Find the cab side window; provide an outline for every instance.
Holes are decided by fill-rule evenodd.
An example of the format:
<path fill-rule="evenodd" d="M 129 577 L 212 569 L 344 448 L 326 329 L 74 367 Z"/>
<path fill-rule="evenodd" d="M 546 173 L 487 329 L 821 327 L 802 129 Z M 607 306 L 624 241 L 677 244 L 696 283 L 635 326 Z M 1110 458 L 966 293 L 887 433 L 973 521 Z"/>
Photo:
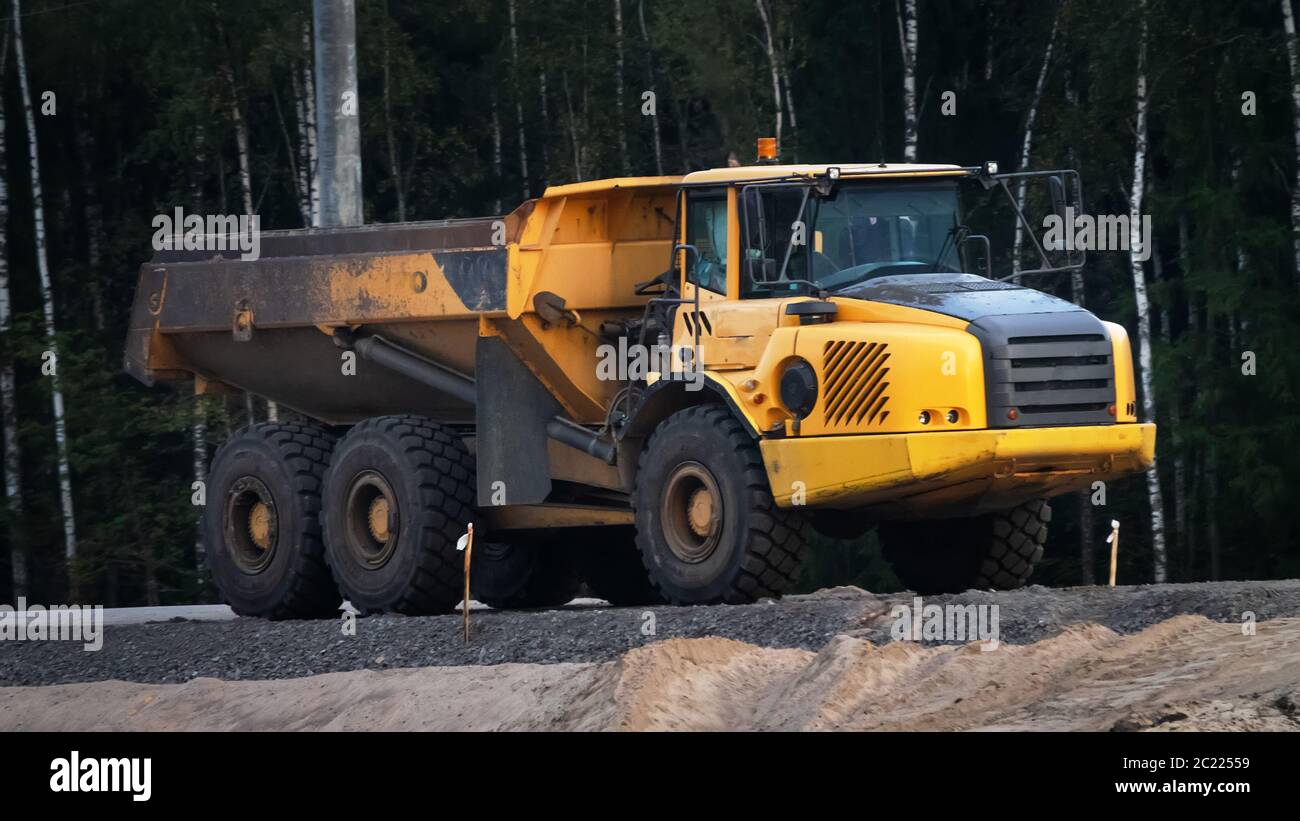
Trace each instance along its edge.
<path fill-rule="evenodd" d="M 709 190 L 688 192 L 687 199 L 686 242 L 696 248 L 697 255 L 687 255 L 687 281 L 705 289 L 720 294 L 726 294 L 727 259 L 728 239 L 727 233 L 728 223 L 727 197 L 724 190 Z"/>
<path fill-rule="evenodd" d="M 742 189 L 742 219 L 744 226 L 743 268 L 741 274 L 742 298 L 782 296 L 807 287 L 799 281 L 807 278 L 809 265 L 809 245 L 813 240 L 805 235 L 800 239 L 795 236 L 795 223 L 816 224 L 805 212 L 802 218 L 800 209 L 805 203 L 806 187 L 790 185 L 756 185 Z"/>

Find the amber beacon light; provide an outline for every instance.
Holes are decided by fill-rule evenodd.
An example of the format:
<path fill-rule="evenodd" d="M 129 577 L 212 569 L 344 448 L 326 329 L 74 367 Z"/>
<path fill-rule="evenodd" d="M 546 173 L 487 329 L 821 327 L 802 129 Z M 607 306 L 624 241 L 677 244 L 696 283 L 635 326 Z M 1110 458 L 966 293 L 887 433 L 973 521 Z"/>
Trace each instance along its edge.
<path fill-rule="evenodd" d="M 757 139 L 757 160 L 761 163 L 774 163 L 777 159 L 777 142 L 775 137 L 761 137 Z"/>

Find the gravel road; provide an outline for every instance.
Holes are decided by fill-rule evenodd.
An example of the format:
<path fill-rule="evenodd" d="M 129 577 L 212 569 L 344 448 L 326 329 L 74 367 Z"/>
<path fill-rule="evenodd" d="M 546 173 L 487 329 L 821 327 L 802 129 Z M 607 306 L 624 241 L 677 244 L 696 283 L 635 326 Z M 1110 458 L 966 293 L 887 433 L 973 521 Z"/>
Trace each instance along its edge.
<path fill-rule="evenodd" d="M 845 633 L 877 643 L 889 642 L 893 606 L 913 603 L 911 594 L 874 595 L 850 587 L 744 606 L 621 608 L 581 605 L 552 610 L 472 613 L 472 640 L 463 644 L 460 615 L 425 617 L 378 616 L 358 620 L 355 636 L 343 635 L 338 621 L 179 621 L 106 627 L 101 651 L 86 652 L 80 643 L 0 641 L 0 685 L 39 685 L 116 679 L 144 683 L 178 683 L 201 677 L 235 680 L 278 679 L 352 670 L 508 663 L 600 662 L 616 659 L 628 650 L 668 638 L 718 636 L 763 647 L 820 650 L 836 635 Z M 1180 614 L 1197 614 L 1216 621 L 1237 623 L 1249 612 L 1259 621 L 1300 615 L 1300 580 L 1279 581 L 1053 589 L 1035 586 L 1008 593 L 975 592 L 925 598 L 924 604 L 997 604 L 1001 642 L 1022 645 L 1054 636 L 1070 625 L 1095 623 L 1127 635 Z"/>

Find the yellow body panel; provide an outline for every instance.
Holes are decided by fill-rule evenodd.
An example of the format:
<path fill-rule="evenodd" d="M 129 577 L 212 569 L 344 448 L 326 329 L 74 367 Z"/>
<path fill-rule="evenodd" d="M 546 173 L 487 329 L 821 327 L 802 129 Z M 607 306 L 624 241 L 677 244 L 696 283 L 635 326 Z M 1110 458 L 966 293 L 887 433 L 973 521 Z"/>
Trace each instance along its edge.
<path fill-rule="evenodd" d="M 838 508 L 869 508 L 882 517 L 941 516 L 1007 509 L 1029 499 L 1049 497 L 1148 468 L 1154 459 L 1155 427 L 1152 423 L 1116 425 L 941 432 L 913 434 L 767 439 L 760 444 L 777 504 L 787 508 L 797 503 Z"/>
<path fill-rule="evenodd" d="M 1119 423 L 1137 422 L 1135 380 L 1130 341 L 1124 327 L 1115 323 L 1103 321 L 1109 333 L 1112 345 L 1116 394 L 1116 418 Z"/>

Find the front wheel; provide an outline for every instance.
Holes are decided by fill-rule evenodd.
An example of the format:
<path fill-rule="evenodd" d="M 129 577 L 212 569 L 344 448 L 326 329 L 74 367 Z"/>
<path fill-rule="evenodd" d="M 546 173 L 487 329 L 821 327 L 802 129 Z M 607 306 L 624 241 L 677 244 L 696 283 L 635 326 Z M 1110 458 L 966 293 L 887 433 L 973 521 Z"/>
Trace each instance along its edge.
<path fill-rule="evenodd" d="M 658 426 L 641 456 L 633 500 L 637 530 L 637 543 L 652 583 L 667 600 L 676 604 L 745 603 L 779 595 L 793 586 L 808 544 L 809 527 L 800 514 L 779 508 L 774 503 L 759 448 L 738 422 L 723 406 L 697 406 L 675 413 Z"/>
<path fill-rule="evenodd" d="M 968 589 L 1009 590 L 1024 587 L 1042 556 L 1052 510 L 1045 500 L 1033 500 L 1012 509 L 971 518 L 934 521 L 884 523 L 878 528 L 884 554 L 899 578 L 908 588 L 922 594 L 957 593 Z"/>

